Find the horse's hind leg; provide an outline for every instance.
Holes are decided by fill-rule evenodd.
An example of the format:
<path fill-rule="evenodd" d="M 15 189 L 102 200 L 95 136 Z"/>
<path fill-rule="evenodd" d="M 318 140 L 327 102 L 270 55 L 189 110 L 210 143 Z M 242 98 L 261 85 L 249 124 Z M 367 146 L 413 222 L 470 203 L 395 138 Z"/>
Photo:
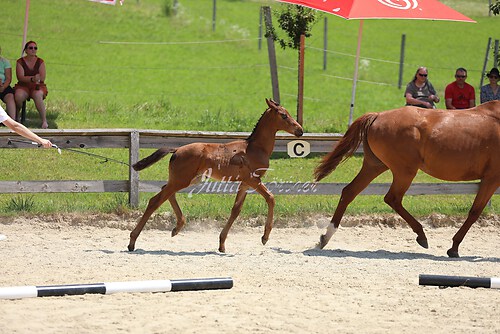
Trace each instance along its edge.
<path fill-rule="evenodd" d="M 412 181 L 416 174 L 417 170 L 413 171 L 408 171 L 404 174 L 395 174 L 393 171 L 393 182 L 388 192 L 384 198 L 384 201 L 402 217 L 410 226 L 417 235 L 416 241 L 419 245 L 425 248 L 428 248 L 428 242 L 422 226 L 402 205 L 402 200 L 404 195 L 410 186 Z"/>
<path fill-rule="evenodd" d="M 176 199 L 176 194 L 174 193 L 173 195 L 169 197 L 169 201 L 173 209 L 176 216 L 176 227 L 172 230 L 171 235 L 173 237 L 179 233 L 181 231 L 185 224 L 185 218 L 180 208 Z"/>
<path fill-rule="evenodd" d="M 228 221 L 223 229 L 220 234 L 219 239 L 219 251 L 223 253 L 225 252 L 225 242 L 229 231 L 232 225 L 235 220 L 239 215 L 244 202 L 246 198 L 248 187 L 241 184 L 238 190 L 236 197 L 235 202 L 231 211 L 231 214 Z"/>
<path fill-rule="evenodd" d="M 155 210 L 157 210 L 174 192 L 167 184 L 161 191 L 150 199 L 147 207 L 143 215 L 139 221 L 136 226 L 130 234 L 130 241 L 128 247 L 129 252 L 135 250 L 135 244 L 136 240 L 140 234 L 146 223 Z"/>
<path fill-rule="evenodd" d="M 367 187 L 373 179 L 388 169 L 385 165 L 379 162 L 375 163 L 367 162 L 367 156 L 366 156 L 361 169 L 357 175 L 347 186 L 343 188 L 340 199 L 334 214 L 325 234 L 321 235 L 318 247 L 323 248 L 326 246 L 333 235 L 337 230 L 345 211 L 350 203 L 355 199 L 357 195 Z"/>
<path fill-rule="evenodd" d="M 498 183 L 494 182 L 490 182 L 484 179 L 480 183 L 479 189 L 472 206 L 469 212 L 467 219 L 461 227 L 457 232 L 452 239 L 453 240 L 452 247 L 447 251 L 448 257 L 458 258 L 459 254 L 458 249 L 460 244 L 464 238 L 466 234 L 474 222 L 476 222 L 483 210 L 487 203 L 495 192 L 498 187 Z"/>

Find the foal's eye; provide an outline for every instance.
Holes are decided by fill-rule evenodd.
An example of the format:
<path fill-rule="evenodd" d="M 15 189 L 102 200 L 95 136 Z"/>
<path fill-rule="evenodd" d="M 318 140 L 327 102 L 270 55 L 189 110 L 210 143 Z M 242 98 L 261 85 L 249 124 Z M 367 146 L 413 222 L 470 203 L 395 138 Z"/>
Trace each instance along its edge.
<path fill-rule="evenodd" d="M 281 114 L 282 119 L 287 119 L 288 117 L 288 115 L 283 113 L 284 114 Z"/>

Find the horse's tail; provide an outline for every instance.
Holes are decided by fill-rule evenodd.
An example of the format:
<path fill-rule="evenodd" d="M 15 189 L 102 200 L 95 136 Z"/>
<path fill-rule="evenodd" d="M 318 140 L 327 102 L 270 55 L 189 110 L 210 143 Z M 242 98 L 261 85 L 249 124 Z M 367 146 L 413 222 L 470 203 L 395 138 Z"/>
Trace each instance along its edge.
<path fill-rule="evenodd" d="M 361 143 L 366 137 L 367 132 L 373 121 L 377 118 L 378 114 L 374 113 L 368 113 L 355 120 L 349 128 L 333 151 L 323 157 L 322 162 L 314 169 L 314 174 L 316 182 L 319 181 L 328 175 L 342 162 L 346 160 L 353 155 Z"/>
<path fill-rule="evenodd" d="M 132 166 L 134 170 L 139 171 L 144 169 L 148 167 L 157 162 L 170 153 L 172 153 L 176 151 L 176 149 L 169 148 L 165 147 L 159 149 L 147 157 L 139 161 Z"/>

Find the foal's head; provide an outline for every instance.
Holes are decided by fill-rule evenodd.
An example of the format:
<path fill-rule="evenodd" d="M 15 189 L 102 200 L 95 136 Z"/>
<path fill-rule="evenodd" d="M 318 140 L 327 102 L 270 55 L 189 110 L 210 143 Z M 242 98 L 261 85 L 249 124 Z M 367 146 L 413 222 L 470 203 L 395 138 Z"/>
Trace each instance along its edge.
<path fill-rule="evenodd" d="M 296 120 L 292 118 L 288 111 L 273 100 L 266 99 L 266 103 L 269 105 L 270 110 L 266 112 L 272 113 L 272 118 L 276 119 L 275 120 L 277 130 L 282 130 L 299 137 L 303 135 L 303 128 Z"/>

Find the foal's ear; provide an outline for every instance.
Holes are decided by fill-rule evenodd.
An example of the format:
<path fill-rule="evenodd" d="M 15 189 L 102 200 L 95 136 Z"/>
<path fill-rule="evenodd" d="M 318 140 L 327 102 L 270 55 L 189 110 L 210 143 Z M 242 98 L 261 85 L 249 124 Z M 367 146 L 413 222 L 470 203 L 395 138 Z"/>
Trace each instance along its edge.
<path fill-rule="evenodd" d="M 270 108 L 275 108 L 279 106 L 279 103 L 277 103 L 273 100 L 271 99 L 267 99 L 266 97 L 266 102 Z"/>

